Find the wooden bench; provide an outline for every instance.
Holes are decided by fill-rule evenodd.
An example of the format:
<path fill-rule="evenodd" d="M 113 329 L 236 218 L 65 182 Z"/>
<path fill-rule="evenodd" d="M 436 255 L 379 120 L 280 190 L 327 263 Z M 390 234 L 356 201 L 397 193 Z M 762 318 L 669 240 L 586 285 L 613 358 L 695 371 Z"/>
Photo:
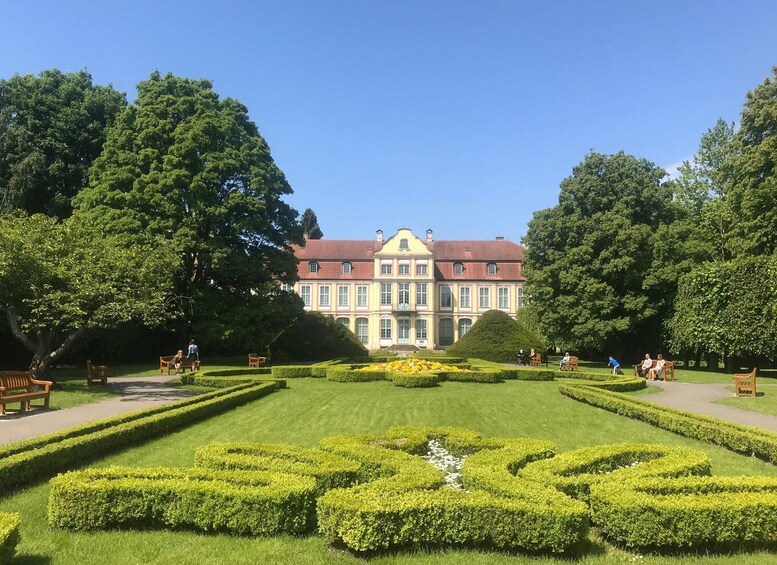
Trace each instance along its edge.
<path fill-rule="evenodd" d="M 248 353 L 248 368 L 258 368 L 265 364 L 267 357 L 260 356 L 256 353 Z"/>
<path fill-rule="evenodd" d="M 633 366 L 634 372 L 634 376 L 643 376 L 641 372 L 642 362 L 640 362 Z M 656 359 L 652 359 L 651 369 L 655 367 L 656 365 Z M 646 374 L 649 373 L 649 368 L 646 373 Z"/>
<path fill-rule="evenodd" d="M 87 360 L 87 383 L 89 387 L 98 381 L 103 384 L 107 384 L 107 379 L 110 377 L 109 372 L 109 367 L 106 365 L 94 365 L 91 360 Z"/>
<path fill-rule="evenodd" d="M 183 372 L 187 369 L 193 372 L 200 369 L 201 364 L 200 360 L 196 360 L 192 361 L 184 357 L 180 362 L 176 373 Z M 172 370 L 176 370 L 172 362 L 176 355 L 171 356 L 160 356 L 160 374 L 165 374 L 170 375 Z"/>
<path fill-rule="evenodd" d="M 541 367 L 542 365 L 542 354 L 538 353 L 531 357 L 530 356 L 529 364 L 533 367 Z"/>
<path fill-rule="evenodd" d="M 670 380 L 675 381 L 675 361 L 666 361 L 662 373 L 662 378 L 666 381 Z"/>
<path fill-rule="evenodd" d="M 5 405 L 7 404 L 19 402 L 21 406 L 20 410 L 23 412 L 31 408 L 30 401 L 36 399 L 44 399 L 43 407 L 48 409 L 50 390 L 52 385 L 52 381 L 46 381 L 33 379 L 28 372 L 8 371 L 2 371 L 0 374 L 0 415 L 5 414 Z M 33 390 L 37 386 L 42 386 L 44 390 Z"/>
<path fill-rule="evenodd" d="M 578 370 L 578 365 L 579 359 L 575 356 L 570 356 L 569 362 L 560 366 L 560 371 L 574 371 Z"/>
<path fill-rule="evenodd" d="M 756 397 L 756 376 L 757 370 L 755 367 L 752 372 L 747 374 L 737 374 L 733 375 L 735 390 L 735 394 L 737 397 L 742 396 L 749 396 Z"/>

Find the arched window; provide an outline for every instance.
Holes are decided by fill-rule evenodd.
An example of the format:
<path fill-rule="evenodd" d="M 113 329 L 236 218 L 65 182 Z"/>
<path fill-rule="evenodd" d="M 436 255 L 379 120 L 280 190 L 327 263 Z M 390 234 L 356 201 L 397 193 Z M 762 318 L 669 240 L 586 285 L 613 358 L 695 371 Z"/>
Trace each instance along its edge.
<path fill-rule="evenodd" d="M 458 262 L 454 264 L 454 275 L 462 275 L 463 273 L 464 267 L 462 263 Z"/>
<path fill-rule="evenodd" d="M 359 340 L 363 343 L 368 343 L 369 337 L 368 329 L 369 325 L 369 321 L 368 318 L 360 317 L 356 319 L 355 323 L 356 329 L 356 335 Z"/>
<path fill-rule="evenodd" d="M 309 273 L 317 273 L 319 270 L 319 266 L 317 262 L 315 261 L 310 261 L 309 264 Z"/>
<path fill-rule="evenodd" d="M 439 344 L 442 346 L 453 345 L 453 318 L 441 318 L 439 321 Z"/>
<path fill-rule="evenodd" d="M 351 274 L 352 270 L 352 264 L 349 262 L 343 262 L 342 265 L 342 273 L 345 274 Z"/>
<path fill-rule="evenodd" d="M 350 323 L 350 322 L 349 318 L 345 317 L 340 317 L 336 319 L 337 322 L 345 326 L 345 327 L 349 327 Z"/>
<path fill-rule="evenodd" d="M 465 335 L 471 329 L 472 323 L 471 319 L 463 318 L 459 320 L 459 339 Z"/>
<path fill-rule="evenodd" d="M 488 263 L 487 268 L 487 274 L 490 275 L 496 275 L 497 273 L 497 267 L 496 263 L 490 262 L 492 263 Z"/>

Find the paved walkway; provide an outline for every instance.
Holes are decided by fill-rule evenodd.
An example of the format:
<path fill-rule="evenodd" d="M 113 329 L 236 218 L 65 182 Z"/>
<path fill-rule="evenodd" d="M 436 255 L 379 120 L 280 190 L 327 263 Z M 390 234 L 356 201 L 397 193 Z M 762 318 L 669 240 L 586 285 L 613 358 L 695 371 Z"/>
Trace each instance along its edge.
<path fill-rule="evenodd" d="M 0 418 L 0 444 L 9 443 L 56 431 L 90 421 L 178 400 L 191 395 L 190 391 L 165 386 L 164 382 L 177 378 L 173 376 L 159 376 L 157 377 L 140 377 L 112 380 L 106 386 L 111 390 L 121 392 L 119 396 L 92 403 L 59 410 L 50 410 L 34 409 L 28 412 L 6 414 Z"/>
<path fill-rule="evenodd" d="M 653 381 L 649 383 L 662 388 L 661 392 L 639 397 L 645 400 L 661 405 L 719 418 L 740 424 L 758 427 L 777 432 L 777 417 L 757 412 L 715 403 L 719 399 L 733 397 L 733 392 L 723 383 L 698 384 L 677 382 Z"/>

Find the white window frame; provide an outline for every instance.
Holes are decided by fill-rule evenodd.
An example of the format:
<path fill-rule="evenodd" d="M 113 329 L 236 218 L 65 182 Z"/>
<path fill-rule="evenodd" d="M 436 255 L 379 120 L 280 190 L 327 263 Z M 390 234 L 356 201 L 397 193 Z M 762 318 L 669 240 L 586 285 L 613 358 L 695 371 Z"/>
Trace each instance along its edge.
<path fill-rule="evenodd" d="M 356 307 L 367 307 L 368 303 L 369 287 L 364 285 L 358 285 L 356 291 Z"/>
<path fill-rule="evenodd" d="M 338 307 L 349 307 L 349 298 L 350 290 L 349 286 L 342 285 L 338 285 Z"/>
<path fill-rule="evenodd" d="M 516 307 L 519 308 L 523 308 L 525 303 L 524 304 L 525 298 L 524 290 L 521 286 L 516 289 Z"/>
<path fill-rule="evenodd" d="M 459 332 L 459 339 L 465 335 L 471 330 L 473 323 L 472 325 L 472 320 L 469 318 L 460 318 L 457 325 L 458 326 L 457 328 Z M 462 327 L 462 323 L 465 321 L 469 322 L 469 325 L 464 333 L 461 332 Z"/>
<path fill-rule="evenodd" d="M 331 289 L 329 285 L 323 285 L 319 287 L 319 308 L 331 308 Z"/>
<path fill-rule="evenodd" d="M 303 301 L 303 305 L 307 307 L 312 306 L 312 289 L 311 285 L 302 285 L 299 287 L 300 291 L 300 296 Z"/>
<path fill-rule="evenodd" d="M 392 275 L 393 273 L 393 268 L 392 264 L 381 264 L 380 269 L 380 274 L 383 275 Z"/>
<path fill-rule="evenodd" d="M 357 317 L 355 321 L 355 333 L 357 337 L 361 343 L 368 343 L 369 339 L 369 319 L 365 317 Z"/>
<path fill-rule="evenodd" d="M 471 308 L 471 287 L 459 287 L 459 307 L 462 308 L 467 308 L 467 309 Z"/>
<path fill-rule="evenodd" d="M 489 309 L 491 304 L 490 297 L 490 287 L 479 287 L 479 300 L 478 304 L 480 309 Z"/>
<path fill-rule="evenodd" d="M 498 287 L 498 309 L 510 309 L 510 287 Z"/>
<path fill-rule="evenodd" d="M 343 262 L 341 268 L 342 275 L 343 274 L 351 274 L 352 272 L 352 264 L 349 262 Z"/>
<path fill-rule="evenodd" d="M 428 306 L 428 287 L 427 283 L 416 283 L 416 306 Z"/>
<path fill-rule="evenodd" d="M 492 262 L 491 262 L 487 264 L 487 274 L 491 276 L 493 276 L 497 274 L 497 267 L 496 263 Z"/>
<path fill-rule="evenodd" d="M 314 261 L 310 261 L 308 264 L 309 273 L 313 274 L 318 273 L 319 269 L 319 265 L 318 262 Z"/>
<path fill-rule="evenodd" d="M 426 318 L 416 318 L 416 340 L 428 340 L 428 326 Z"/>
<path fill-rule="evenodd" d="M 381 292 L 380 301 L 380 306 L 389 306 L 392 304 L 393 292 L 393 287 L 392 283 L 381 283 L 381 287 L 380 292 Z"/>
<path fill-rule="evenodd" d="M 410 275 L 410 264 L 400 263 L 398 266 L 398 275 L 405 276 Z"/>
<path fill-rule="evenodd" d="M 455 262 L 453 266 L 453 274 L 456 275 L 463 275 L 464 267 L 463 263 L 459 262 Z"/>
<path fill-rule="evenodd" d="M 398 283 L 398 304 L 405 304 L 410 305 L 410 283 Z M 403 301 L 403 294 L 405 298 Z"/>
<path fill-rule="evenodd" d="M 380 340 L 392 340 L 392 318 L 380 318 Z"/>
<path fill-rule="evenodd" d="M 445 285 L 440 287 L 440 309 L 452 309 L 452 291 L 450 286 Z M 444 304 L 444 299 L 447 298 L 447 304 Z"/>
<path fill-rule="evenodd" d="M 428 265 L 425 263 L 417 263 L 416 266 L 416 275 L 428 275 Z"/>

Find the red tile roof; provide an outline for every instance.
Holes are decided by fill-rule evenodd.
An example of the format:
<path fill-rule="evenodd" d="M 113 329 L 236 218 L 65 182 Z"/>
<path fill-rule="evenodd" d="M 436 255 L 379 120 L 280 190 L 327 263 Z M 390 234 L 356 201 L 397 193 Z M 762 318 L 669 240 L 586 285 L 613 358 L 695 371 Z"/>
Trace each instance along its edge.
<path fill-rule="evenodd" d="M 352 270 L 350 274 L 342 274 L 342 261 L 318 261 L 319 268 L 317 273 L 310 273 L 308 265 L 310 263 L 306 260 L 299 263 L 298 274 L 301 281 L 312 280 L 329 280 L 333 279 L 344 280 L 372 280 L 374 273 L 374 265 L 372 261 L 352 261 Z"/>
<path fill-rule="evenodd" d="M 341 261 L 372 260 L 374 252 L 379 251 L 383 245 L 375 240 L 333 240 L 321 239 L 319 240 L 307 240 L 305 247 L 293 246 L 296 257 L 301 261 L 318 260 L 337 260 Z"/>
<path fill-rule="evenodd" d="M 497 265 L 497 275 L 487 275 L 487 266 L 488 262 L 474 262 L 462 261 L 463 265 L 463 273 L 460 275 L 453 275 L 455 261 L 435 261 L 435 280 L 444 280 L 453 282 L 458 281 L 472 280 L 485 281 L 491 280 L 496 281 L 524 281 L 525 279 L 521 273 L 521 264 L 517 262 L 503 262 L 495 261 Z"/>
<path fill-rule="evenodd" d="M 435 261 L 443 260 L 462 260 L 473 259 L 477 261 L 524 261 L 524 250 L 523 246 L 507 240 L 439 240 L 427 245 L 434 254 Z"/>

